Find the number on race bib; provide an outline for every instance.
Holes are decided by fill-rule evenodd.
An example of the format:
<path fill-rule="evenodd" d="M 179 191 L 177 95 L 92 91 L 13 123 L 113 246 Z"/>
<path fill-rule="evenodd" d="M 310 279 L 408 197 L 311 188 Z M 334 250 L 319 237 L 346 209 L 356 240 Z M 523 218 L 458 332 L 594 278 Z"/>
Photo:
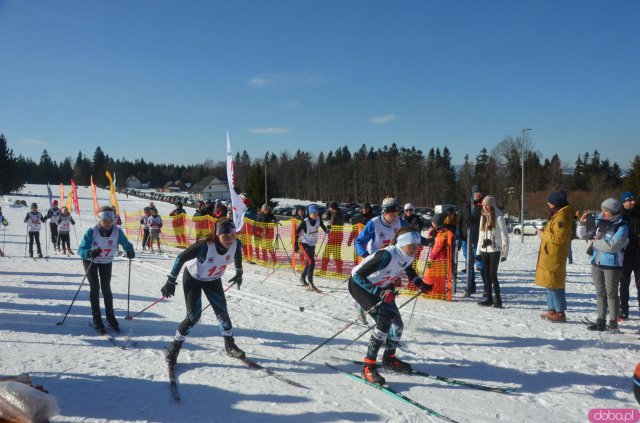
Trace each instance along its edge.
<path fill-rule="evenodd" d="M 209 271 L 208 273 L 208 277 L 212 277 L 216 278 L 222 275 L 224 272 L 226 268 L 226 265 L 222 265 L 219 269 L 217 266 L 213 266 Z M 218 272 L 215 271 L 218 270 Z"/>

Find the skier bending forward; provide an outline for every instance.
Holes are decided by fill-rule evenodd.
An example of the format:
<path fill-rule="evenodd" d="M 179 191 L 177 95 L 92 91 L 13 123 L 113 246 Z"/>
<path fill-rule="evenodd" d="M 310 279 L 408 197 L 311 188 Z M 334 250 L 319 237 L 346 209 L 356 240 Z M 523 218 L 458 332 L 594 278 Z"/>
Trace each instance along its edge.
<path fill-rule="evenodd" d="M 403 329 L 403 323 L 395 299 L 397 294 L 394 290 L 394 281 L 404 271 L 409 278 L 423 293 L 429 293 L 433 285 L 428 285 L 419 277 L 411 266 L 421 242 L 420 234 L 409 227 L 404 227 L 397 231 L 394 245 L 388 246 L 365 258 L 363 262 L 353 269 L 349 283 L 349 290 L 352 296 L 376 321 L 376 326 L 370 338 L 362 372 L 362 377 L 372 383 L 385 384 L 385 380 L 377 371 L 376 362 L 379 349 L 385 343 L 385 348 L 382 361 L 382 368 L 398 372 L 408 372 L 412 370 L 411 365 L 396 358 L 396 351 Z"/>
<path fill-rule="evenodd" d="M 183 251 L 176 259 L 166 282 L 161 291 L 164 297 L 174 296 L 177 277 L 183 265 L 186 265 L 186 270 L 183 274 L 183 288 L 185 296 L 187 315 L 178 328 L 172 343 L 166 351 L 166 360 L 169 366 L 174 366 L 177 361 L 177 357 L 184 341 L 201 316 L 202 310 L 202 302 L 201 297 L 203 292 L 212 306 L 220 325 L 225 344 L 225 349 L 228 355 L 237 358 L 245 358 L 245 353 L 236 346 L 232 333 L 232 324 L 227 309 L 226 299 L 222 285 L 221 278 L 225 272 L 226 268 L 231 262 L 235 263 L 235 276 L 228 281 L 235 282 L 239 290 L 242 283 L 242 246 L 235 236 L 236 229 L 233 222 L 225 218 L 216 222 L 211 233 Z"/>

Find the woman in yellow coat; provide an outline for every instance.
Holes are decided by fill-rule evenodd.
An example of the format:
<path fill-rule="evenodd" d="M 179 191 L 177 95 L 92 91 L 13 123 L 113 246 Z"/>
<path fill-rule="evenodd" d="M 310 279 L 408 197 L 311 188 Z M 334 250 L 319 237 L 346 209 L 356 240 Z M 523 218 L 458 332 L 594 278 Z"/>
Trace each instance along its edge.
<path fill-rule="evenodd" d="M 569 253 L 572 234 L 572 225 L 574 217 L 573 209 L 567 201 L 567 191 L 554 191 L 548 197 L 548 206 L 550 210 L 550 216 L 549 221 L 543 230 L 538 229 L 537 233 L 541 239 L 535 281 L 536 285 L 547 288 L 547 312 L 541 315 L 542 318 L 556 323 L 565 323 L 566 297 L 565 287 L 567 258 Z"/>

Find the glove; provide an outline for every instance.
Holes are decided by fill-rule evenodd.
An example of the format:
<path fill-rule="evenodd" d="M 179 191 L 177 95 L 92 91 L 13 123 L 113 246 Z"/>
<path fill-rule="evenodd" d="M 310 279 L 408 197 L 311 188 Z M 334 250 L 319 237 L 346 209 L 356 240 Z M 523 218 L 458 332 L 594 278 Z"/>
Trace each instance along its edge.
<path fill-rule="evenodd" d="M 295 253 L 299 253 L 300 247 L 299 248 L 299 244 L 296 243 L 294 246 L 294 251 Z"/>
<path fill-rule="evenodd" d="M 433 238 L 426 238 L 426 243 L 424 244 L 428 247 L 433 247 L 435 243 L 435 238 L 431 237 Z"/>
<path fill-rule="evenodd" d="M 425 294 L 429 294 L 432 290 L 433 286 L 432 284 L 427 284 L 419 277 L 415 277 L 412 282 L 417 288 Z"/>
<path fill-rule="evenodd" d="M 503 262 L 507 260 L 507 257 L 503 256 L 502 255 L 500 261 Z"/>
<path fill-rule="evenodd" d="M 135 253 L 133 249 L 132 250 L 127 252 L 127 258 L 131 259 L 135 258 Z"/>
<path fill-rule="evenodd" d="M 235 276 L 228 280 L 231 283 L 235 282 L 237 286 L 238 289 L 240 289 L 242 282 L 243 269 L 237 269 L 236 267 L 236 272 Z"/>
<path fill-rule="evenodd" d="M 327 232 L 331 230 L 331 225 L 327 225 L 326 227 L 326 231 L 324 232 Z"/>
<path fill-rule="evenodd" d="M 390 303 L 394 301 L 397 294 L 397 293 L 392 286 L 390 288 L 383 290 L 379 293 L 380 298 L 386 303 Z"/>
<path fill-rule="evenodd" d="M 93 259 L 99 257 L 102 252 L 103 251 L 99 248 L 92 250 L 89 251 L 89 257 Z"/>
<path fill-rule="evenodd" d="M 176 280 L 177 279 L 172 276 L 168 276 L 168 278 L 166 284 L 162 287 L 161 292 L 164 297 L 168 298 L 174 295 L 175 294 Z"/>

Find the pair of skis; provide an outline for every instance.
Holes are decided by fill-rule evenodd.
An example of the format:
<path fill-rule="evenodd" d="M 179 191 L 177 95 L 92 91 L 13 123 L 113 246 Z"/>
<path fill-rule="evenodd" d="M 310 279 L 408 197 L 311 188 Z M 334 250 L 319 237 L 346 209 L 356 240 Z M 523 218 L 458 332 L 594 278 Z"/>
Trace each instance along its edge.
<path fill-rule="evenodd" d="M 89 326 L 93 328 L 93 329 L 113 346 L 125 350 L 131 346 L 135 346 L 138 344 L 135 342 L 128 342 L 124 344 L 120 343 L 116 338 L 117 336 L 110 333 L 104 328 L 98 328 L 93 325 L 93 323 L 89 323 Z M 120 334 L 120 330 L 112 329 L 116 334 Z"/>
<path fill-rule="evenodd" d="M 396 390 L 387 384 L 380 385 L 370 382 L 359 376 L 341 369 L 329 363 L 325 363 L 326 366 L 344 375 L 381 391 L 403 402 L 413 406 L 423 411 L 432 416 L 448 422 L 456 423 L 457 421 L 423 404 L 416 401 Z M 412 370 L 409 375 L 431 378 L 439 381 L 455 385 L 492 392 L 503 394 L 513 394 L 513 388 L 501 387 L 497 387 L 447 378 L 442 376 L 432 375 L 428 373 L 416 370 Z M 362 361 L 334 358 L 362 366 Z"/>
<path fill-rule="evenodd" d="M 287 378 L 276 372 L 263 366 L 260 364 L 248 358 L 245 357 L 237 359 L 250 368 L 262 372 L 267 375 L 275 378 L 292 386 L 304 389 L 308 389 L 306 386 Z M 178 385 L 175 370 L 175 365 L 173 366 L 168 365 L 167 368 L 171 391 L 173 398 L 177 401 L 181 401 L 181 397 L 178 389 Z"/>

